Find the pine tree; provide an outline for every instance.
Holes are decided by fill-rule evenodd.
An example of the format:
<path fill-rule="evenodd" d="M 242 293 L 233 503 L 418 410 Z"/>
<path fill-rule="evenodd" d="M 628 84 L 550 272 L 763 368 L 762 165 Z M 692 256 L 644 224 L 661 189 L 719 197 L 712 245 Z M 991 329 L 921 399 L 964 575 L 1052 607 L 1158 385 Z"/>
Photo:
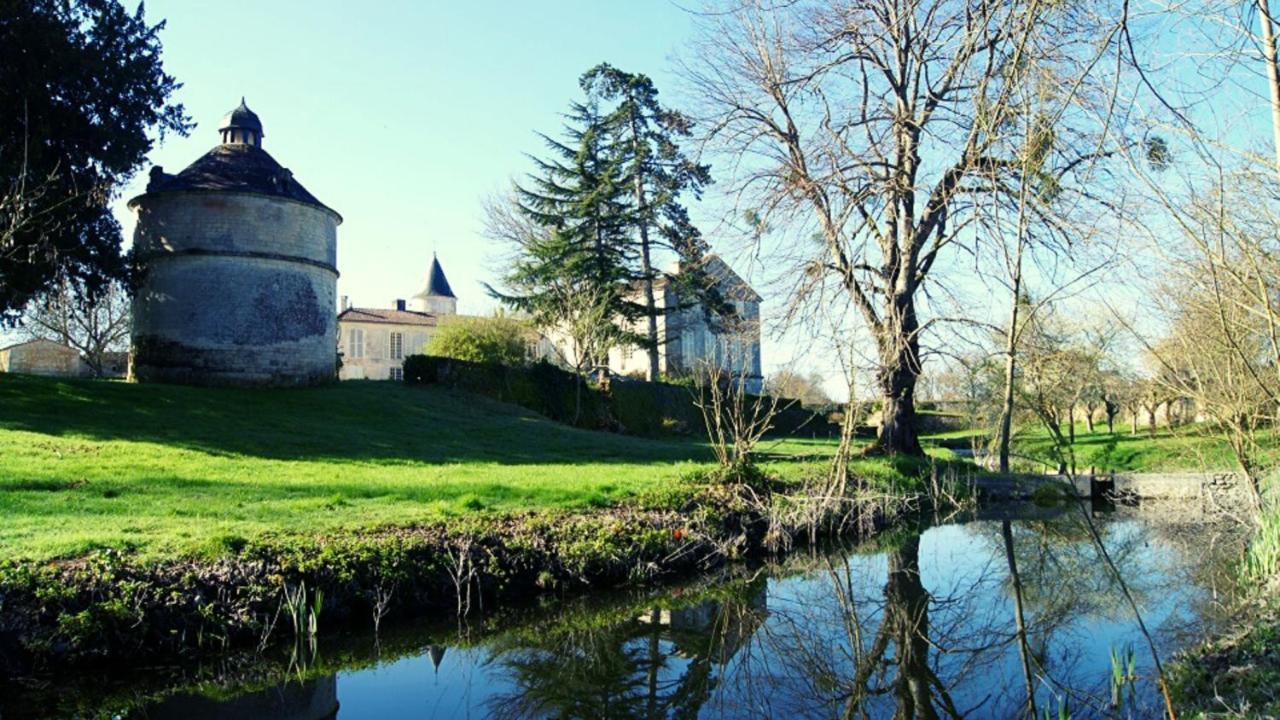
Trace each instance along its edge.
<path fill-rule="evenodd" d="M 608 144 L 621 166 L 621 173 L 630 190 L 631 209 L 627 215 L 639 262 L 637 279 L 643 290 L 643 315 L 648 323 L 644 346 L 648 354 L 648 380 L 657 380 L 659 371 L 657 317 L 654 283 L 658 276 L 653 266 L 653 251 L 659 243 L 676 253 L 683 271 L 681 279 L 695 289 L 699 298 L 714 291 L 709 282 L 698 282 L 706 245 L 678 198 L 686 190 L 698 197 L 703 187 L 711 182 L 708 166 L 692 162 L 681 150 L 677 140 L 691 135 L 692 122 L 680 113 L 663 107 L 658 100 L 658 91 L 651 79 L 644 75 L 624 72 L 606 63 L 592 68 L 581 77 L 580 84 L 590 99 L 615 104 L 602 121 Z"/>
<path fill-rule="evenodd" d="M 624 327 L 637 318 L 636 306 L 627 299 L 634 272 L 635 253 L 627 235 L 631 226 L 628 187 L 623 179 L 621 162 L 606 142 L 605 121 L 591 100 L 572 104 L 562 140 L 542 135 L 549 152 L 546 158 L 533 157 L 536 169 L 526 183 L 515 185 L 515 212 L 524 223 L 515 240 L 519 246 L 512 267 L 505 279 L 509 292 L 489 291 L 511 306 L 528 313 L 537 325 L 567 333 L 576 345 L 574 363 L 581 371 L 605 362 L 609 348 L 615 345 L 637 341 Z"/>

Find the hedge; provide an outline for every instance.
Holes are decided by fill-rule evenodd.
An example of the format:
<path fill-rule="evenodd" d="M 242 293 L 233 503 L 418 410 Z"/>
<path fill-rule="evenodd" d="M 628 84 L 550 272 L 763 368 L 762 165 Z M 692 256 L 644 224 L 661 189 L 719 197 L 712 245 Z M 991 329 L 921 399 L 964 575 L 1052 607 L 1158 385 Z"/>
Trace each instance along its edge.
<path fill-rule="evenodd" d="M 691 388 L 676 385 L 615 378 L 604 388 L 584 381 L 575 374 L 543 361 L 528 366 L 514 367 L 423 355 L 413 355 L 406 358 L 404 365 L 405 382 L 411 384 L 439 384 L 462 389 L 527 408 L 556 421 L 590 430 L 603 430 L 650 436 L 666 433 L 702 433 L 703 416 L 694 403 Z M 774 420 L 773 435 L 838 435 L 838 429 L 821 416 L 784 401 Z"/>

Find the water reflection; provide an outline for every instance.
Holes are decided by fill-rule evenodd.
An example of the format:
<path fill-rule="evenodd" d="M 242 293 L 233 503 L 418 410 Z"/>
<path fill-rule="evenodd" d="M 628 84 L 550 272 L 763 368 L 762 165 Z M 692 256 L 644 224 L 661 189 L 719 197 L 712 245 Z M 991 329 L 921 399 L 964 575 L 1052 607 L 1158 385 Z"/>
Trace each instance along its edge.
<path fill-rule="evenodd" d="M 121 717 L 360 718 L 416 717 L 581 718 L 934 718 L 1027 716 L 1069 704 L 1074 717 L 1158 717 L 1160 706 L 1145 647 L 1113 574 L 1106 570 L 1081 515 L 1072 510 L 1053 517 L 998 517 L 895 531 L 870 544 L 833 553 L 799 556 L 727 582 L 678 590 L 660 596 L 535 616 L 476 640 L 424 639 L 397 659 L 385 659 L 367 668 L 242 694 L 225 687 L 218 696 L 182 695 L 127 712 Z M 1097 520 L 1099 534 L 1120 569 L 1163 654 L 1197 637 L 1213 615 L 1215 586 L 1233 545 L 1206 542 L 1223 528 L 1155 522 L 1140 516 Z M 1109 685 L 1111 651 L 1137 647 L 1138 680 L 1124 706 L 1115 707 Z"/>
<path fill-rule="evenodd" d="M 485 707 L 494 718 L 595 717 L 634 718 L 694 717 L 711 696 L 723 669 L 764 623 L 767 612 L 767 583 L 763 574 L 718 598 L 710 598 L 688 605 L 665 608 L 658 606 L 604 627 L 540 628 L 536 634 L 509 635 L 491 645 L 489 661 L 512 680 L 512 689 L 491 696 Z"/>
<path fill-rule="evenodd" d="M 272 718 L 276 720 L 330 720 L 337 717 L 339 706 L 337 698 L 337 676 L 330 675 L 322 678 L 288 683 L 228 699 L 221 699 L 198 694 L 182 693 L 171 696 L 147 708 L 143 716 L 151 720 L 221 720 L 225 718 Z"/>

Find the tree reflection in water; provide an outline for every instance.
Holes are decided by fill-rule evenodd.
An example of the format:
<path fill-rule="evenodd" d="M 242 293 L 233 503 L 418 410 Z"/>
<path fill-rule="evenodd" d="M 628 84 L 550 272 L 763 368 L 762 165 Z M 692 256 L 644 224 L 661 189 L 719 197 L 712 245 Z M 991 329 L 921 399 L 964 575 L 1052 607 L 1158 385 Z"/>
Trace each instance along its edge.
<path fill-rule="evenodd" d="M 766 613 L 766 580 L 761 574 L 749 582 L 718 590 L 715 597 L 692 604 L 653 608 L 637 616 L 600 627 L 548 627 L 506 636 L 490 646 L 490 662 L 499 665 L 516 688 L 513 692 L 499 694 L 489 699 L 488 710 L 494 718 L 572 717 L 577 718 L 694 718 L 711 696 L 717 682 L 716 668 L 723 668 L 763 623 Z"/>
<path fill-rule="evenodd" d="M 634 597 L 582 602 L 556 612 L 525 614 L 495 627 L 493 636 L 467 639 L 445 652 L 440 635 L 410 632 L 384 646 L 353 636 L 350 647 L 328 647 L 327 657 L 344 656 L 353 667 L 315 668 L 326 677 L 300 678 L 296 666 L 264 664 L 272 682 L 220 682 L 215 693 L 185 688 L 128 717 L 331 718 L 341 698 L 341 717 L 356 720 L 394 716 L 408 708 L 433 708 L 434 717 L 559 718 L 903 718 L 1014 718 L 1050 712 L 1069 702 L 1073 717 L 1160 717 L 1161 703 L 1134 619 L 1078 511 L 989 508 L 981 520 L 891 531 L 871 542 L 826 553 L 796 554 L 749 577 L 660 594 L 638 604 Z M 1229 579 L 1229 559 L 1237 556 L 1239 535 L 1194 520 L 1180 524 L 1148 514 L 1094 518 L 1102 540 L 1120 570 L 1163 654 L 1199 638 L 1215 614 L 1215 594 Z M 1136 702 L 1111 708 L 1110 655 L 1130 645 L 1139 648 Z M 79 708 L 118 702 L 118 696 L 88 692 L 80 699 L 61 690 L 39 702 L 0 696 L 4 717 L 44 717 L 37 709 L 54 701 Z M 362 659 L 363 645 L 406 648 L 392 661 Z M 241 677 L 232 663 L 214 676 Z M 419 680 L 425 663 L 430 663 L 430 684 Z"/>
<path fill-rule="evenodd" d="M 921 531 L 905 532 L 850 553 L 814 556 L 788 566 L 805 577 L 784 579 L 767 590 L 764 577 L 716 592 L 714 597 L 694 604 L 668 603 L 616 622 L 583 627 L 548 626 L 504 637 L 490 645 L 489 664 L 510 682 L 510 687 L 488 699 L 487 710 L 498 718 L 583 717 L 656 718 L 674 717 L 895 718 L 1023 717 L 1069 702 L 1075 716 L 1136 716 L 1159 707 L 1150 687 L 1140 707 L 1110 708 L 1106 657 L 1115 644 L 1132 638 L 1132 616 L 1078 518 L 1068 513 L 1050 520 L 972 523 L 930 547 L 922 573 Z M 1100 524 L 1100 532 L 1140 604 L 1161 616 L 1165 634 L 1178 633 L 1188 595 L 1186 574 L 1215 560 L 1170 556 L 1177 544 L 1151 545 L 1147 530 L 1131 522 Z"/>

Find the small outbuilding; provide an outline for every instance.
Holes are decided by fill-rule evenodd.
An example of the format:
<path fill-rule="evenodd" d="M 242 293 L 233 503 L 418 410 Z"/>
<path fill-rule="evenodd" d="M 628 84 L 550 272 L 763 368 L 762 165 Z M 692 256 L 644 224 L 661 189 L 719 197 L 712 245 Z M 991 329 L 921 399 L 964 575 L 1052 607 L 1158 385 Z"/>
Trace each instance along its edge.
<path fill-rule="evenodd" d="M 82 375 L 84 369 L 80 354 L 77 350 L 67 345 L 46 339 L 34 339 L 0 349 L 0 372 L 6 372 L 63 377 L 74 377 Z"/>

